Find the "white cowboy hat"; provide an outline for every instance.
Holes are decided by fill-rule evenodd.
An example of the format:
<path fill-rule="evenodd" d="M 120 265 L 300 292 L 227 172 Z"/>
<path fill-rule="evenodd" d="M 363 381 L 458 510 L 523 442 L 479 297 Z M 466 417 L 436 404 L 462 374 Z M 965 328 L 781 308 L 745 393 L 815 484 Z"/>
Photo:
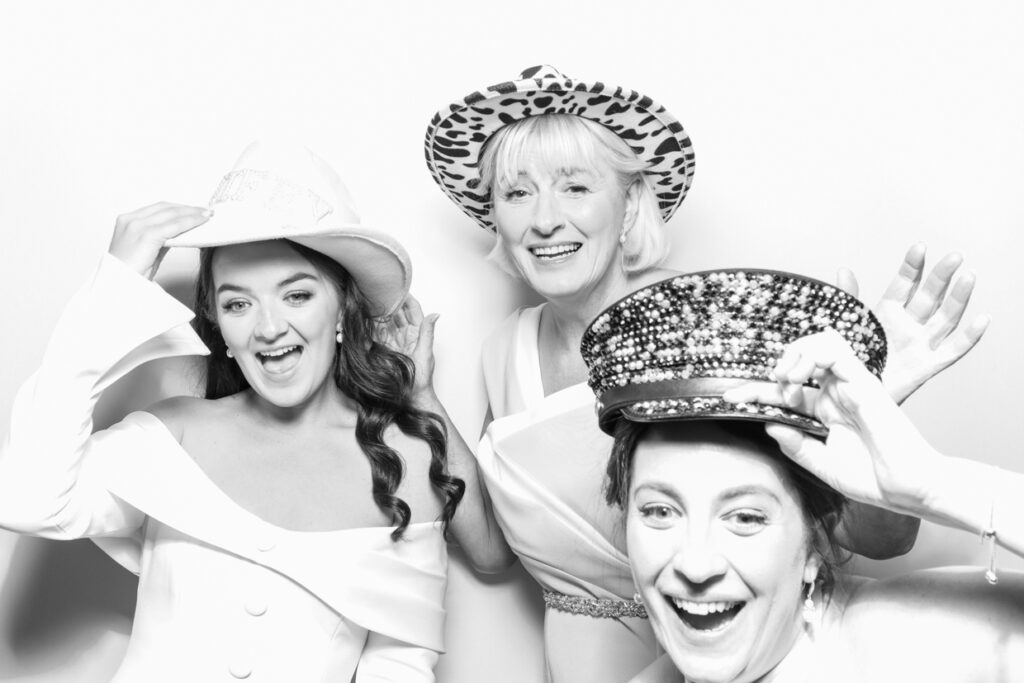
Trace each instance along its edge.
<path fill-rule="evenodd" d="M 210 247 L 276 239 L 287 239 L 322 253 L 342 265 L 369 301 L 374 316 L 387 316 L 399 307 L 407 296 L 411 282 L 411 264 L 405 249 L 391 235 L 362 226 L 349 193 L 336 172 L 322 159 L 307 148 L 288 144 L 256 141 L 246 148 L 232 170 L 224 176 L 208 205 L 215 213 L 206 223 L 167 242 L 168 247 Z"/>

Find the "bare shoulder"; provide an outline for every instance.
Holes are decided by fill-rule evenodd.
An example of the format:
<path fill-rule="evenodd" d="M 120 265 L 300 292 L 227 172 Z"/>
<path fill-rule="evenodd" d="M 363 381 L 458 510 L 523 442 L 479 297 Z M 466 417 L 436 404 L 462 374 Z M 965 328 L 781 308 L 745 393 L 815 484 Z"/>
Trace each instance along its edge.
<path fill-rule="evenodd" d="M 189 396 L 177 396 L 162 400 L 147 407 L 146 411 L 158 418 L 180 443 L 188 429 L 202 423 L 223 418 L 237 400 L 234 396 L 218 400 L 210 400 Z"/>
<path fill-rule="evenodd" d="M 994 585 L 985 580 L 983 568 L 976 567 L 947 567 L 918 571 L 882 580 L 860 580 L 854 583 L 846 607 L 846 616 L 871 617 L 883 604 L 887 615 L 891 616 L 896 609 L 909 611 L 936 610 L 947 612 L 950 606 L 967 608 L 971 605 L 984 605 L 986 609 L 998 603 L 1001 608 L 1024 618 L 1024 572 L 1001 571 L 999 582 Z"/>
<path fill-rule="evenodd" d="M 867 680 L 927 680 L 931 682 L 979 680 L 1024 680 L 1024 573 L 1002 572 L 998 585 L 990 585 L 984 578 L 982 568 L 970 567 L 925 570 L 883 580 L 862 582 L 852 587 L 837 628 L 842 648 L 851 653 Z"/>
<path fill-rule="evenodd" d="M 669 656 L 665 653 L 649 666 L 632 679 L 629 683 L 685 683 L 685 680 Z"/>

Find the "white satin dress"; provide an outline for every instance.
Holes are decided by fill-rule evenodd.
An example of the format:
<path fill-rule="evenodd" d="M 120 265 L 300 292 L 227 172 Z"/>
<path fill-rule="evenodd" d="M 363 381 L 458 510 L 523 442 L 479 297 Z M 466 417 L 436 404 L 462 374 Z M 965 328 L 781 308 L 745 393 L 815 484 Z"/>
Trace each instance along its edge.
<path fill-rule="evenodd" d="M 599 430 L 594 409 L 595 397 L 585 382 L 544 396 L 537 345 L 541 307 L 520 309 L 507 319 L 484 345 L 483 360 L 485 383 L 493 419 L 482 439 L 476 455 L 498 520 L 509 543 L 527 570 L 545 591 L 577 598 L 630 602 L 635 591 L 624 546 L 621 513 L 604 502 L 602 483 L 613 440 Z M 650 664 L 660 653 L 647 619 L 633 616 L 611 618 L 569 613 L 549 606 L 545 611 L 545 645 L 549 679 L 554 683 L 625 683 Z"/>
<path fill-rule="evenodd" d="M 137 365 L 152 359 L 208 352 L 187 324 L 193 312 L 108 255 L 87 287 L 77 294 L 61 318 L 40 368 L 17 393 L 9 435 L 0 454 L 0 526 L 17 532 L 56 539 L 91 538 L 139 577 L 137 609 L 125 660 L 113 680 L 117 683 L 205 682 L 246 680 L 255 683 L 434 681 L 433 670 L 442 648 L 447 552 L 439 523 L 411 524 L 403 541 L 390 540 L 391 528 L 379 527 L 299 533 L 269 524 L 236 504 L 205 475 L 158 418 L 146 412 L 133 413 L 112 428 L 92 434 L 92 410 L 101 391 Z"/>

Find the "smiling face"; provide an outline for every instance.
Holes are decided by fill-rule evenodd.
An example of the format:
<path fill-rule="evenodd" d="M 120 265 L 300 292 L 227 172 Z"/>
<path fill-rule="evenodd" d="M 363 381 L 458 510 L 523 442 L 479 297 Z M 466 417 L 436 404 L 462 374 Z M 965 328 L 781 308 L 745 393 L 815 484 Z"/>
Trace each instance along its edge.
<path fill-rule="evenodd" d="M 536 291 L 547 299 L 569 298 L 614 286 L 625 278 L 619 236 L 633 227 L 638 209 L 638 171 L 643 165 L 627 150 L 613 149 L 602 136 L 612 138 L 611 144 L 625 147 L 611 132 L 595 133 L 583 120 L 573 116 L 543 116 L 522 121 L 497 134 L 495 143 L 481 156 L 482 178 L 490 186 L 493 202 L 493 219 L 497 229 L 499 245 L 515 268 Z"/>
<path fill-rule="evenodd" d="M 221 247 L 213 254 L 212 271 L 216 321 L 226 345 L 248 383 L 258 395 L 278 407 L 290 408 L 300 406 L 334 389 L 331 373 L 336 352 L 336 327 L 341 315 L 339 298 L 336 288 L 323 274 L 284 241 L 276 240 Z"/>
<path fill-rule="evenodd" d="M 627 211 L 627 196 L 620 188 L 615 174 L 607 164 L 599 163 L 594 167 L 555 167 L 532 155 L 522 161 L 518 178 L 495 189 L 494 215 L 499 237 L 516 267 L 532 288 L 547 299 L 570 296 L 606 287 L 624 276 L 619 266 L 621 258 L 619 240 Z"/>
<path fill-rule="evenodd" d="M 803 626 L 801 610 L 805 582 L 815 581 L 821 561 L 811 546 L 809 528 L 800 501 L 780 462 L 753 443 L 734 437 L 710 423 L 670 423 L 652 426 L 635 448 L 627 511 L 627 541 L 631 566 L 658 639 L 688 681 L 714 683 L 755 681 L 776 666 L 792 648 Z"/>

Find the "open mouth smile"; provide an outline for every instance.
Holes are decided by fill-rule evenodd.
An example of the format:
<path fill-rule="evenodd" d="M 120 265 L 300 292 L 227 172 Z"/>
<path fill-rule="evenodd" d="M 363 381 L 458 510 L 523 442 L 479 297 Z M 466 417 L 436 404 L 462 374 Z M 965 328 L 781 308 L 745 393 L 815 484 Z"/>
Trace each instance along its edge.
<path fill-rule="evenodd" d="M 271 374 L 283 374 L 294 368 L 298 363 L 302 353 L 303 347 L 299 345 L 291 345 L 276 349 L 256 352 L 255 355 L 261 364 L 265 371 Z"/>
<path fill-rule="evenodd" d="M 680 619 L 689 627 L 696 630 L 706 632 L 713 632 L 720 631 L 726 628 L 745 605 L 744 601 L 690 601 L 666 596 L 667 601 Z"/>
<path fill-rule="evenodd" d="M 553 261 L 564 260 L 576 252 L 582 247 L 582 243 L 576 242 L 570 242 L 551 245 L 532 247 L 528 249 L 532 255 L 541 261 Z"/>

